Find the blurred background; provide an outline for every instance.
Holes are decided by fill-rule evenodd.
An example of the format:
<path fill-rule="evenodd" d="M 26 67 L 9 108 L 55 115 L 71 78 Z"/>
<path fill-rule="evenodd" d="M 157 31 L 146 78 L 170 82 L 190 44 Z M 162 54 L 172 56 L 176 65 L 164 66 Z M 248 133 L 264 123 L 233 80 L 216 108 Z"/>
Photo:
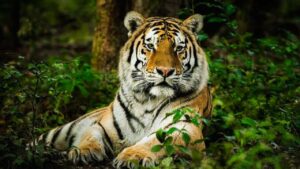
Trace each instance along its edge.
<path fill-rule="evenodd" d="M 64 54 L 73 55 L 84 52 L 90 53 L 92 50 L 96 57 L 93 61 L 93 66 L 98 69 L 110 69 L 116 67 L 118 53 L 119 49 L 127 39 L 126 30 L 123 25 L 123 20 L 127 11 L 134 10 L 140 12 L 146 17 L 151 16 L 171 16 L 183 19 L 194 13 L 199 13 L 206 16 L 205 21 L 204 33 L 210 37 L 206 41 L 214 40 L 226 33 L 226 27 L 229 21 L 233 21 L 238 28 L 237 32 L 243 34 L 248 32 L 256 37 L 273 36 L 281 36 L 284 31 L 289 31 L 299 37 L 300 27 L 299 15 L 300 4 L 298 0 L 291 0 L 287 1 L 279 0 L 266 1 L 250 0 L 230 0 L 226 1 L 208 0 L 199 1 L 195 0 L 168 0 L 164 1 L 156 0 L 152 1 L 142 0 L 131 1 L 133 0 L 116 1 L 94 0 L 87 2 L 83 0 L 65 0 L 61 1 L 45 0 L 41 1 L 37 0 L 13 0 L 9 1 L 1 0 L 0 13 L 0 19 L 1 23 L 0 32 L 0 43 L 1 61 L 14 60 L 16 56 L 21 55 L 28 59 L 43 59 L 49 56 Z M 106 59 L 100 57 L 106 57 L 110 59 Z"/>
<path fill-rule="evenodd" d="M 300 0 L 294 0 L 191 0 L 93 0 L 89 1 L 81 0 L 0 0 L 0 134 L 0 168 L 58 168 L 49 164 L 39 152 L 44 148 L 39 146 L 35 152 L 25 151 L 25 143 L 53 127 L 64 124 L 95 108 L 106 106 L 111 102 L 118 87 L 117 68 L 119 50 L 127 40 L 127 31 L 123 25 L 123 19 L 128 11 L 136 10 L 146 17 L 153 16 L 170 16 L 184 19 L 195 13 L 205 15 L 204 28 L 197 36 L 199 44 L 205 49 L 210 67 L 210 86 L 214 96 L 214 110 L 208 126 L 207 141 L 207 158 L 192 156 L 193 161 L 170 163 L 168 167 L 179 168 L 183 166 L 210 168 L 295 168 L 300 166 L 299 157 L 300 107 Z"/>

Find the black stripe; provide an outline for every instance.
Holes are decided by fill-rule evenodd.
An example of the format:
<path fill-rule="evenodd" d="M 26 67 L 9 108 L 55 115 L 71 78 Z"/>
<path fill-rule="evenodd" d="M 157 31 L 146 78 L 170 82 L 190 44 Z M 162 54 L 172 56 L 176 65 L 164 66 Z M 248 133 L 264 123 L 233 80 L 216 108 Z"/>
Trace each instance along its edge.
<path fill-rule="evenodd" d="M 54 134 L 53 135 L 53 136 L 50 143 L 52 147 L 54 147 L 54 143 L 55 143 L 63 127 L 59 127 L 61 128 L 56 129 Z"/>
<path fill-rule="evenodd" d="M 134 127 L 133 126 L 133 125 L 130 120 L 131 120 L 131 114 L 127 108 L 122 101 L 120 97 L 120 94 L 118 94 L 117 99 L 118 100 L 120 105 L 124 111 L 125 113 L 126 119 L 132 131 L 135 132 L 136 131 Z"/>
<path fill-rule="evenodd" d="M 178 30 L 180 30 L 180 28 L 175 24 L 169 24 L 171 25 L 177 29 Z"/>
<path fill-rule="evenodd" d="M 142 62 L 143 61 L 140 61 L 137 57 L 137 60 L 134 66 L 137 70 L 141 70 L 139 69 L 138 68 L 138 64 Z"/>
<path fill-rule="evenodd" d="M 164 25 L 162 21 L 158 21 L 151 24 L 152 27 L 157 26 L 159 26 Z"/>
<path fill-rule="evenodd" d="M 142 41 L 138 41 L 137 45 L 136 46 L 136 56 L 138 59 L 138 49 L 141 42 Z"/>
<path fill-rule="evenodd" d="M 173 36 L 178 36 L 178 33 L 174 32 L 172 32 Z"/>
<path fill-rule="evenodd" d="M 160 30 L 160 28 L 158 27 L 151 30 L 154 31 Z M 150 39 L 150 38 L 149 37 L 149 39 Z"/>
<path fill-rule="evenodd" d="M 133 51 L 134 43 L 133 41 L 130 47 L 129 56 L 128 54 L 127 62 L 130 63 Z"/>
<path fill-rule="evenodd" d="M 111 150 L 106 147 L 108 147 L 106 144 L 105 149 L 105 151 L 108 159 L 113 159 L 115 156 Z"/>
<path fill-rule="evenodd" d="M 96 123 L 101 127 L 104 133 L 105 139 L 106 140 L 107 140 L 111 148 L 113 148 L 113 145 L 111 140 L 105 129 L 100 122 Z"/>
<path fill-rule="evenodd" d="M 170 102 L 169 98 L 168 101 L 167 99 L 164 103 L 163 102 L 157 110 L 155 116 L 152 121 L 151 125 L 152 125 L 158 116 L 161 110 L 169 103 L 170 103 Z"/>
<path fill-rule="evenodd" d="M 88 149 L 90 155 L 93 161 L 98 161 L 98 159 L 94 153 L 93 152 L 92 154 L 90 149 Z"/>
<path fill-rule="evenodd" d="M 188 33 L 187 36 L 189 40 L 193 47 L 193 55 L 192 56 L 194 57 L 195 61 L 195 63 L 193 67 L 192 68 L 191 73 L 193 73 L 195 68 L 198 67 L 198 58 L 197 51 L 195 45 L 196 45 L 198 44 L 193 44 L 192 38 Z"/>
<path fill-rule="evenodd" d="M 68 142 L 69 148 L 72 147 L 76 136 L 74 135 L 72 135 L 69 140 Z"/>
<path fill-rule="evenodd" d="M 191 62 L 190 64 L 192 55 L 192 50 L 190 46 L 189 48 L 189 54 L 187 54 L 187 57 L 189 57 L 189 61 L 186 66 L 187 66 L 187 68 L 185 72 L 189 71 L 191 68 Z"/>
<path fill-rule="evenodd" d="M 194 99 L 199 96 L 199 95 L 201 92 L 193 96 L 189 97 L 186 97 L 192 94 L 193 93 L 195 92 L 193 91 L 188 91 L 188 92 L 180 94 L 177 95 L 177 98 L 183 97 L 187 98 L 185 100 L 180 103 L 183 103 L 188 102 Z M 177 108 L 180 109 L 184 107 L 179 107 L 181 108 Z"/>
<path fill-rule="evenodd" d="M 155 35 L 159 33 L 161 31 L 155 31 L 153 34 Z"/>
<path fill-rule="evenodd" d="M 130 63 L 132 57 L 133 51 L 135 45 L 136 39 L 139 37 L 135 37 L 134 41 L 133 39 L 130 47 L 130 49 L 129 54 L 127 60 L 128 63 Z M 141 38 L 143 39 L 144 35 L 143 34 Z"/>
<path fill-rule="evenodd" d="M 126 118 L 130 119 L 129 120 L 133 119 L 134 120 L 138 123 L 144 128 L 145 126 L 137 117 L 132 114 L 131 113 L 128 108 L 124 105 L 124 103 L 121 98 L 119 93 L 117 97 L 117 98 L 120 103 L 121 106 L 125 112 L 126 116 Z M 123 94 L 123 90 L 121 87 L 121 91 Z M 131 124 L 130 122 L 129 124 Z"/>
<path fill-rule="evenodd" d="M 118 136 L 122 141 L 124 138 L 120 128 L 118 124 L 114 115 L 113 113 L 113 124 L 116 129 Z"/>
<path fill-rule="evenodd" d="M 193 45 L 193 48 L 195 60 L 195 66 L 193 67 L 197 67 L 198 65 L 198 56 L 195 45 Z"/>
<path fill-rule="evenodd" d="M 179 33 L 179 30 L 174 28 L 170 28 L 169 31 L 173 31 L 175 33 Z M 172 25 L 172 24 L 171 23 L 171 25 Z"/>
<path fill-rule="evenodd" d="M 66 134 L 65 141 L 68 141 L 69 138 L 73 128 L 75 126 L 76 122 L 74 121 L 73 121 L 68 130 Z"/>
<path fill-rule="evenodd" d="M 194 93 L 196 89 L 194 88 L 191 89 L 185 92 L 178 92 L 173 99 L 178 98 L 183 98 L 184 97 L 185 98 L 190 95 Z M 189 99 L 190 98 L 186 99 L 189 100 Z M 196 97 L 198 94 L 195 96 Z M 185 100 L 184 102 L 186 102 Z"/>
<path fill-rule="evenodd" d="M 145 114 L 148 114 L 153 112 L 155 108 L 150 110 L 145 110 Z"/>

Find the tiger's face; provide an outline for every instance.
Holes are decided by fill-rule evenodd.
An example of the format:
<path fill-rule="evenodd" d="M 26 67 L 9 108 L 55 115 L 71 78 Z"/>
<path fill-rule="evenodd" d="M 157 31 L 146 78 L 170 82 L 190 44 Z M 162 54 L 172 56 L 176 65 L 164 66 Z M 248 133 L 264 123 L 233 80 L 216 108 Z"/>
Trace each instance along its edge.
<path fill-rule="evenodd" d="M 123 82 L 124 88 L 129 87 L 133 92 L 146 94 L 155 97 L 174 97 L 199 90 L 207 81 L 208 74 L 207 65 L 203 51 L 197 43 L 195 36 L 195 33 L 201 29 L 202 25 L 202 15 L 195 15 L 182 22 L 178 19 L 166 17 L 153 17 L 145 19 L 139 14 L 135 12 L 131 12 L 127 14 L 124 23 L 128 30 L 129 39 L 121 52 L 120 70 L 121 86 Z"/>

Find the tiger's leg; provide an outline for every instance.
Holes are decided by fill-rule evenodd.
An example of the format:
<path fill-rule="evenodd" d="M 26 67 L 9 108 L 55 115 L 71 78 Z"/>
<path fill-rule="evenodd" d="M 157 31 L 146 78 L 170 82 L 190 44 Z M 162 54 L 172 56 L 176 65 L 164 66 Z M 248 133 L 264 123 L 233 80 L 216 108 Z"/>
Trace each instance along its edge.
<path fill-rule="evenodd" d="M 78 119 L 63 126 L 55 128 L 46 133 L 42 135 L 34 142 L 30 145 L 36 145 L 41 143 L 45 143 L 45 146 L 55 150 L 55 154 L 60 153 L 66 156 L 66 158 L 75 163 L 81 161 L 87 163 L 93 161 L 102 161 L 112 150 L 112 143 L 111 139 L 115 139 L 108 136 L 107 131 L 111 128 L 112 124 L 111 116 L 111 112 L 106 109 L 100 109 L 83 116 Z M 45 152 L 46 154 L 49 152 Z"/>
<path fill-rule="evenodd" d="M 129 168 L 134 168 L 134 163 L 131 162 L 136 161 L 146 167 L 149 166 L 154 165 L 160 158 L 165 156 L 166 152 L 162 149 L 162 150 L 156 153 L 152 152 L 151 148 L 155 145 L 161 144 L 158 139 L 157 139 L 155 134 L 151 134 L 150 136 L 145 137 L 134 145 L 126 148 L 120 153 L 118 155 L 115 159 L 113 163 L 116 168 L 120 168 L 126 166 Z M 168 128 L 175 127 L 179 129 L 184 128 L 189 135 L 191 139 L 191 142 L 193 142 L 200 139 L 203 139 L 202 131 L 197 127 L 194 125 L 190 123 L 182 122 L 180 122 L 175 124 L 168 127 Z M 172 134 L 173 140 L 173 145 L 185 145 L 185 143 L 182 139 L 182 138 L 181 134 L 177 131 Z M 193 144 L 189 144 L 188 148 L 191 148 L 196 149 L 200 151 L 206 148 L 204 142 L 200 142 L 202 143 L 191 145 Z"/>
<path fill-rule="evenodd" d="M 87 129 L 78 141 L 74 142 L 70 149 L 68 153 L 68 159 L 74 163 L 76 163 L 80 161 L 86 164 L 90 163 L 88 162 L 101 161 L 109 155 L 107 154 L 112 153 L 112 144 L 108 137 L 106 132 L 104 128 L 100 122 L 99 122 L 94 124 L 89 128 Z"/>
<path fill-rule="evenodd" d="M 113 129 L 113 122 L 112 113 L 109 107 L 105 109 L 101 109 L 97 112 L 93 114 L 93 112 L 90 116 L 86 117 L 87 122 L 81 119 L 82 125 L 77 128 L 74 132 L 74 134 L 81 133 L 78 139 L 76 139 L 77 135 L 73 138 L 75 138 L 72 144 L 70 144 L 70 149 L 68 153 L 68 159 L 74 163 L 81 161 L 87 164 L 87 163 L 97 161 L 101 161 L 105 159 L 108 155 L 113 155 L 114 142 L 118 139 L 114 130 Z M 85 129 L 83 128 L 89 126 Z"/>
<path fill-rule="evenodd" d="M 107 154 L 112 152 L 112 144 L 106 133 L 106 131 L 100 122 L 95 122 L 90 124 L 83 120 L 83 121 L 76 123 L 76 121 L 70 123 L 60 127 L 55 128 L 51 130 L 47 133 L 41 136 L 34 142 L 28 147 L 33 147 L 33 144 L 38 145 L 42 143 L 47 147 L 44 148 L 48 149 L 44 153 L 47 157 L 56 162 L 62 162 L 68 160 L 74 163 L 82 162 L 86 164 L 93 161 L 102 161 L 107 155 Z M 79 124 L 84 123 L 86 124 Z"/>

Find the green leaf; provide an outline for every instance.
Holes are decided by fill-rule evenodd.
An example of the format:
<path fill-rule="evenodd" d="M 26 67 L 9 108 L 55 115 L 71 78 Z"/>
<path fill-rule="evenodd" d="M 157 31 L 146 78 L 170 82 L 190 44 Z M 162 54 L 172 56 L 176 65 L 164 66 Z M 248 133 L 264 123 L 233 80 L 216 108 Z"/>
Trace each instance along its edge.
<path fill-rule="evenodd" d="M 173 117 L 173 122 L 175 123 L 179 121 L 182 117 L 184 114 L 183 112 L 179 111 L 177 111 Z"/>
<path fill-rule="evenodd" d="M 185 132 L 182 133 L 182 138 L 186 145 L 188 145 L 190 143 L 190 139 L 191 140 L 189 135 Z"/>
<path fill-rule="evenodd" d="M 152 152 L 159 152 L 162 148 L 164 146 L 160 145 L 154 145 L 151 149 Z"/>
<path fill-rule="evenodd" d="M 164 158 L 161 162 L 161 164 L 165 167 L 170 167 L 171 163 L 172 165 L 173 159 L 172 157 L 166 157 L 168 158 Z"/>
<path fill-rule="evenodd" d="M 166 116 L 162 119 L 164 120 L 168 117 L 176 113 L 176 110 L 168 113 L 166 113 Z"/>
<path fill-rule="evenodd" d="M 86 97 L 90 94 L 89 93 L 84 86 L 80 85 L 77 85 L 77 86 L 79 89 L 81 93 L 84 97 Z"/>
<path fill-rule="evenodd" d="M 178 146 L 177 146 L 180 151 L 181 152 L 185 154 L 189 154 L 190 153 L 188 148 L 185 146 L 180 145 Z"/>
<path fill-rule="evenodd" d="M 209 124 L 209 120 L 206 118 L 201 118 L 202 122 L 207 125 Z"/>
<path fill-rule="evenodd" d="M 226 14 L 228 15 L 232 15 L 236 10 L 235 6 L 231 4 L 228 4 L 225 9 Z"/>
<path fill-rule="evenodd" d="M 175 151 L 175 149 L 173 145 L 166 145 L 165 150 L 168 156 L 169 154 L 169 156 L 172 155 Z"/>
<path fill-rule="evenodd" d="M 200 35 L 199 33 L 197 37 L 199 41 L 204 41 L 208 39 L 208 35 L 204 33 L 201 33 Z"/>
<path fill-rule="evenodd" d="M 187 122 L 190 122 L 191 121 L 191 117 L 187 114 L 184 114 L 184 116 Z"/>
<path fill-rule="evenodd" d="M 201 161 L 202 157 L 203 157 L 202 153 L 195 149 L 191 149 L 191 153 L 190 153 L 193 160 L 194 161 Z"/>
<path fill-rule="evenodd" d="M 200 126 L 200 124 L 198 120 L 199 119 L 193 118 L 192 117 L 191 122 L 196 126 Z"/>
<path fill-rule="evenodd" d="M 248 117 L 244 117 L 241 121 L 241 124 L 248 126 L 254 126 L 258 123 L 256 121 Z"/>
<path fill-rule="evenodd" d="M 225 18 L 219 17 L 210 17 L 208 20 L 209 23 L 219 23 L 224 22 L 227 20 Z"/>
<path fill-rule="evenodd" d="M 164 130 L 160 129 L 156 132 L 156 138 L 161 142 L 159 143 L 163 143 L 165 140 L 166 136 L 166 132 Z"/>
<path fill-rule="evenodd" d="M 167 117 L 174 114 L 175 112 L 174 111 L 172 112 L 166 113 L 166 117 Z"/>
<path fill-rule="evenodd" d="M 173 127 L 169 129 L 168 130 L 166 133 L 168 135 L 170 135 L 174 133 L 174 132 L 180 130 L 175 127 Z"/>
<path fill-rule="evenodd" d="M 172 144 L 173 139 L 174 138 L 170 136 L 166 138 L 164 142 L 164 145 Z"/>

